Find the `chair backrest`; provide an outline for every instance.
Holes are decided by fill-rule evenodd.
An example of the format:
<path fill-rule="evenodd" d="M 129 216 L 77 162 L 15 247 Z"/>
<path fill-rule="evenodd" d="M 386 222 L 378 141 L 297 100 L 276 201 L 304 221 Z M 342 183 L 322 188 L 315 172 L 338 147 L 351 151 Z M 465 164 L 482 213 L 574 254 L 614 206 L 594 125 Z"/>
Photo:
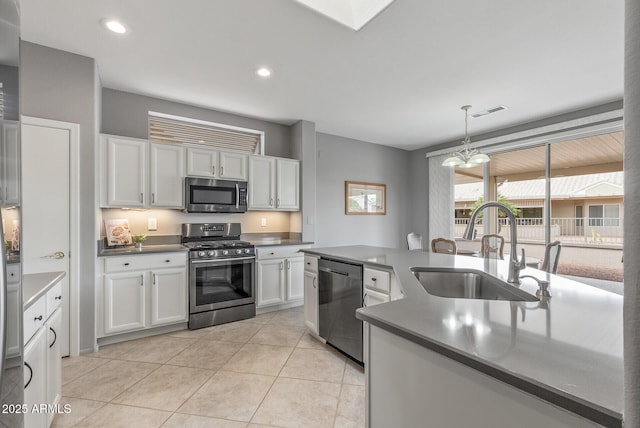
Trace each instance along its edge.
<path fill-rule="evenodd" d="M 480 255 L 484 258 L 495 258 L 504 259 L 503 253 L 504 243 L 505 241 L 503 236 L 492 234 L 482 236 Z"/>
<path fill-rule="evenodd" d="M 560 241 L 555 241 L 546 245 L 545 250 L 545 254 L 541 269 L 542 270 L 555 274 L 557 272 L 559 261 L 559 257 L 561 250 L 562 246 Z"/>
<path fill-rule="evenodd" d="M 411 250 L 422 250 L 423 248 L 423 240 L 421 235 L 416 233 L 409 233 L 407 236 L 408 249 Z"/>
<path fill-rule="evenodd" d="M 431 241 L 431 246 L 432 252 L 436 253 L 451 254 L 457 254 L 457 249 L 455 241 L 444 238 L 436 238 Z"/>

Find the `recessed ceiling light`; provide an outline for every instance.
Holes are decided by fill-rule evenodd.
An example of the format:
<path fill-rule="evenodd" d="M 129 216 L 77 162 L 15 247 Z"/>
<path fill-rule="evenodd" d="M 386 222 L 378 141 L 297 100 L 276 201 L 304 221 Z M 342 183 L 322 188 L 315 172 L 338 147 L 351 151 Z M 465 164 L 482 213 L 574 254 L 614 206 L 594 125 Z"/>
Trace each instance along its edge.
<path fill-rule="evenodd" d="M 271 75 L 271 71 L 269 69 L 262 67 L 264 68 L 260 68 L 257 70 L 257 74 L 262 77 L 268 77 Z"/>
<path fill-rule="evenodd" d="M 105 27 L 111 31 L 116 33 L 118 34 L 122 34 L 126 33 L 127 30 L 125 26 L 121 23 L 115 20 L 111 19 L 106 19 L 102 20 L 102 22 Z"/>

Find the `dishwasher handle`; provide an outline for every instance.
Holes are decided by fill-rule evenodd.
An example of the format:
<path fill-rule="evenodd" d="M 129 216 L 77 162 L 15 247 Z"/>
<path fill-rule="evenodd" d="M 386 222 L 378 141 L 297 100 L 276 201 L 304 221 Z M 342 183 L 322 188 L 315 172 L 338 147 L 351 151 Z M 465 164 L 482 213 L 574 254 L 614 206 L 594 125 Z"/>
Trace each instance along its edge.
<path fill-rule="evenodd" d="M 349 277 L 349 273 L 334 270 L 324 267 L 319 267 L 319 271 L 330 273 L 332 274 L 336 274 Z"/>

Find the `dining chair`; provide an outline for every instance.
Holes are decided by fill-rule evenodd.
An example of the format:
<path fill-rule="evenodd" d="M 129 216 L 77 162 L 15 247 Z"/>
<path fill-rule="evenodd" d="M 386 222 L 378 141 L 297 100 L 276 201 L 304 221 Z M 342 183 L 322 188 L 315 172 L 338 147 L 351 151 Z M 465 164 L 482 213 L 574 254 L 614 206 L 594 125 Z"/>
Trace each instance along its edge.
<path fill-rule="evenodd" d="M 561 250 L 562 246 L 560 241 L 555 241 L 550 243 L 545 246 L 545 252 L 544 259 L 540 268 L 540 269 L 550 273 L 556 274 L 558 268 L 559 262 L 559 257 Z"/>
<path fill-rule="evenodd" d="M 482 236 L 481 245 L 480 256 L 484 258 L 492 258 L 492 255 L 495 255 L 494 258 L 504 259 L 503 250 L 505 241 L 503 236 L 499 235 L 491 234 Z"/>
<path fill-rule="evenodd" d="M 457 249 L 455 241 L 444 238 L 436 238 L 431 241 L 431 246 L 432 252 L 436 253 L 451 254 L 455 255 L 457 253 Z"/>
<path fill-rule="evenodd" d="M 415 233 L 410 233 L 407 235 L 407 239 L 408 249 L 411 250 L 422 250 L 423 248 L 423 242 L 422 235 Z"/>

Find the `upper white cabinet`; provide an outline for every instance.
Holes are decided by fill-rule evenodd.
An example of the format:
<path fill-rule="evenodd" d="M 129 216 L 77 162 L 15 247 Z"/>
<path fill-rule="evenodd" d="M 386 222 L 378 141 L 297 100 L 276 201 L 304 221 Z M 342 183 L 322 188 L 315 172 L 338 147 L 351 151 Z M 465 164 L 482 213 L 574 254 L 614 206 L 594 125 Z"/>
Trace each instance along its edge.
<path fill-rule="evenodd" d="M 8 121 L 4 121 L 2 125 L 2 131 L 0 137 L 0 152 L 1 156 L 0 165 L 0 177 L 3 185 L 0 191 L 0 205 L 18 205 L 20 202 L 20 151 L 18 134 L 19 130 L 19 126 L 18 122 Z"/>
<path fill-rule="evenodd" d="M 300 164 L 297 160 L 259 156 L 250 156 L 249 161 L 249 210 L 272 210 L 295 211 L 299 210 Z"/>
<path fill-rule="evenodd" d="M 248 177 L 248 170 L 247 166 L 248 160 L 248 155 L 242 153 L 230 152 L 223 152 L 211 149 L 199 147 L 187 147 L 187 175 L 231 180 L 247 181 Z"/>
<path fill-rule="evenodd" d="M 138 208 L 148 207 L 161 208 L 181 208 L 183 204 L 184 148 L 180 145 L 172 144 L 150 143 L 146 140 L 104 135 L 101 138 L 101 184 L 102 188 L 101 207 L 115 207 Z"/>
<path fill-rule="evenodd" d="M 183 182 L 182 177 L 184 177 L 184 150 L 182 146 L 152 143 L 150 145 L 150 189 L 151 195 L 150 206 L 157 207 L 168 207 L 181 208 L 183 205 Z"/>

